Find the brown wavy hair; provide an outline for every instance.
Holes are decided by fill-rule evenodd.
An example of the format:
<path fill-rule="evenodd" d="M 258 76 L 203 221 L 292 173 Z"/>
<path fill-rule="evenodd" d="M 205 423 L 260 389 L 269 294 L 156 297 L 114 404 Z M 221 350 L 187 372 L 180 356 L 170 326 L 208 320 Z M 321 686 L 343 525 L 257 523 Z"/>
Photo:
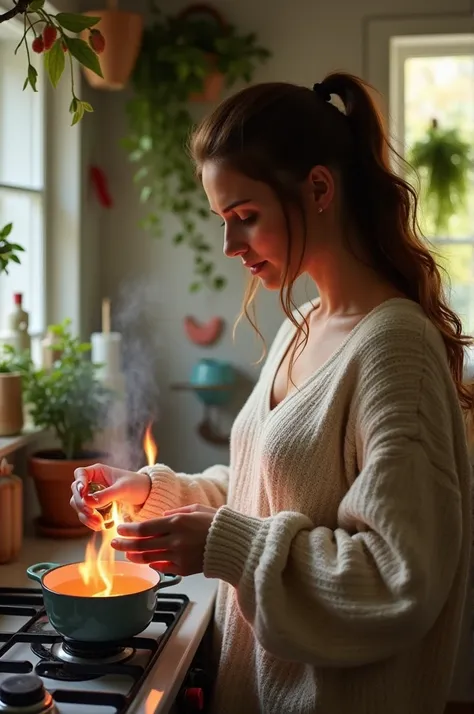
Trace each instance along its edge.
<path fill-rule="evenodd" d="M 474 395 L 463 382 L 464 348 L 473 341 L 463 333 L 460 317 L 448 306 L 444 293 L 440 268 L 420 232 L 417 219 L 417 197 L 415 189 L 390 168 L 390 157 L 398 156 L 389 143 L 381 116 L 371 96 L 372 87 L 353 75 L 338 72 L 329 74 L 314 90 L 284 82 L 257 84 L 244 89 L 222 102 L 198 127 L 191 139 L 190 150 L 199 177 L 205 161 L 221 161 L 252 179 L 266 183 L 274 192 L 282 207 L 288 231 L 287 267 L 291 256 L 290 206 L 297 206 L 304 217 L 300 186 L 315 165 L 323 165 L 340 173 L 346 218 L 354 224 L 362 243 L 361 247 L 373 268 L 406 297 L 420 304 L 443 338 L 451 371 L 462 407 L 470 411 L 474 406 Z M 304 336 L 303 343 L 308 339 L 308 323 L 299 323 L 292 312 L 296 307 L 291 293 L 304 255 L 304 245 L 300 261 L 291 274 L 288 266 L 280 292 L 280 302 L 286 315 Z M 245 314 L 260 335 L 254 315 L 250 315 L 259 280 L 253 277 L 247 287 L 240 317 Z M 343 106 L 343 112 L 328 99 L 337 96 Z"/>

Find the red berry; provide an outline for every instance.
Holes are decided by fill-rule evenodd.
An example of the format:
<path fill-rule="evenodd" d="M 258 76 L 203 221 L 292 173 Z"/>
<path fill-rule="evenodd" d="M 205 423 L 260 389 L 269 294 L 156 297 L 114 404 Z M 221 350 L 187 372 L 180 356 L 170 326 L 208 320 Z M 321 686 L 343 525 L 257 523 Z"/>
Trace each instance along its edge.
<path fill-rule="evenodd" d="M 40 36 L 34 39 L 32 43 L 32 48 L 34 52 L 39 54 L 43 52 L 44 50 L 44 43 L 43 38 Z"/>
<path fill-rule="evenodd" d="M 56 40 L 57 36 L 57 28 L 49 24 L 44 27 L 43 34 L 44 47 L 45 51 L 49 50 L 53 45 Z"/>
<path fill-rule="evenodd" d="M 105 38 L 99 30 L 91 29 L 89 37 L 89 43 L 92 48 L 97 54 L 101 54 L 105 48 Z"/>

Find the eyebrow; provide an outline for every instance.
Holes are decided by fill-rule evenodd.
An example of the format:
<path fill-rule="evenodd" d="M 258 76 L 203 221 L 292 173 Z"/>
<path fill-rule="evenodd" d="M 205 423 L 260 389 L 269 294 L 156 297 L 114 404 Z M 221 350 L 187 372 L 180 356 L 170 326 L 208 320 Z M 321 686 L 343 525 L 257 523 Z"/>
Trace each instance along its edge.
<path fill-rule="evenodd" d="M 227 213 L 237 207 L 247 203 L 251 202 L 250 198 L 246 199 L 240 199 L 235 201 L 226 207 L 223 211 L 223 213 Z M 215 215 L 219 215 L 215 211 L 211 209 L 211 212 L 215 214 Z"/>

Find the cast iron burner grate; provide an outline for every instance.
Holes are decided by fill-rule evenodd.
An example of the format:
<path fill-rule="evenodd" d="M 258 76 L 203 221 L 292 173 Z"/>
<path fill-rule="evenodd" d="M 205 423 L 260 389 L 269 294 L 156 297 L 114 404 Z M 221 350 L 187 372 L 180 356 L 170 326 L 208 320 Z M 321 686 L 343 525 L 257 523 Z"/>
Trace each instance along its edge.
<path fill-rule="evenodd" d="M 74 704 L 99 707 L 114 707 L 117 714 L 125 714 L 158 658 L 189 603 L 187 595 L 169 594 L 158 596 L 153 622 L 165 625 L 165 631 L 156 638 L 138 636 L 111 643 L 106 646 L 92 649 L 89 644 L 63 639 L 49 624 L 44 607 L 41 588 L 0 588 L 0 629 L 2 616 L 17 616 L 29 619 L 14 633 L 0 631 L 0 674 L 26 674 L 34 672 L 41 677 L 66 682 L 85 682 L 107 675 L 127 676 L 134 682 L 127 694 L 100 692 L 84 689 L 79 690 L 49 689 L 56 703 Z M 14 646 L 21 643 L 29 644 L 32 651 L 40 660 L 36 665 L 28 660 L 9 660 L 8 655 Z M 137 650 L 148 651 L 149 655 L 145 666 L 129 663 Z"/>

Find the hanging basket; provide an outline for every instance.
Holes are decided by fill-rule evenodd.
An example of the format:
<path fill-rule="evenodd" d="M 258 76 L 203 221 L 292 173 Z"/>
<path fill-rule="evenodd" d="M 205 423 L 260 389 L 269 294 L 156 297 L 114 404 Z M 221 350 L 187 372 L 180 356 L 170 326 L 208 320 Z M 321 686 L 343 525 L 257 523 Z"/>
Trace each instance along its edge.
<path fill-rule="evenodd" d="M 223 74 L 216 69 L 217 59 L 216 55 L 208 54 L 207 58 L 209 66 L 209 73 L 204 80 L 203 85 L 203 91 L 199 93 L 198 92 L 192 93 L 189 97 L 189 102 L 216 102 L 220 97 L 223 91 L 225 78 Z"/>
<path fill-rule="evenodd" d="M 191 94 L 189 98 L 189 102 L 216 102 L 220 97 L 224 87 L 225 79 L 224 74 L 217 70 L 217 56 L 208 52 L 206 56 L 208 62 L 209 72 L 204 80 L 202 92 L 196 92 Z M 206 4 L 193 4 L 184 9 L 178 16 L 180 19 L 188 19 L 195 18 L 204 20 L 214 23 L 225 29 L 226 23 L 220 13 L 214 8 Z"/>
<path fill-rule="evenodd" d="M 107 9 L 103 10 L 85 12 L 84 15 L 102 18 L 94 28 L 100 30 L 105 39 L 105 50 L 99 57 L 103 79 L 85 67 L 84 72 L 89 84 L 96 89 L 116 91 L 124 89 L 128 82 L 134 68 L 140 48 L 143 31 L 143 18 L 141 14 Z M 89 32 L 84 31 L 82 38 L 88 42 Z"/>

